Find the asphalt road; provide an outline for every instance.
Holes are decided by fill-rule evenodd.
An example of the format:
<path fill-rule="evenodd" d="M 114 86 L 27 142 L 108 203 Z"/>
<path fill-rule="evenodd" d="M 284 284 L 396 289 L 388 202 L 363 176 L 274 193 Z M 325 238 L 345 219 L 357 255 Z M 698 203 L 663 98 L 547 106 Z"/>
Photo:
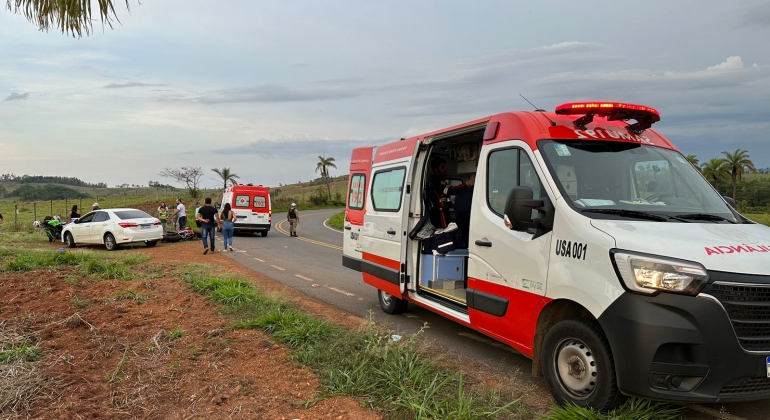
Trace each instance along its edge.
<path fill-rule="evenodd" d="M 282 214 L 274 215 L 273 228 L 267 237 L 239 233 L 233 240 L 236 251 L 227 255 L 245 266 L 315 298 L 362 317 L 372 316 L 375 323 L 385 326 L 400 335 L 417 333 L 426 323 L 430 326 L 423 331 L 425 338 L 444 353 L 445 358 L 452 358 L 476 369 L 492 372 L 499 377 L 514 378 L 517 386 L 533 390 L 535 394 L 549 395 L 542 378 L 531 378 L 531 361 L 511 348 L 417 306 L 411 304 L 408 312 L 402 315 L 386 315 L 379 307 L 376 290 L 363 282 L 360 273 L 343 267 L 341 263 L 343 234 L 325 225 L 327 219 L 343 209 L 329 210 L 301 211 L 297 238 L 288 237 L 288 224 Z M 733 404 L 692 405 L 685 415 L 687 419 L 712 419 L 719 418 L 727 420 L 770 419 L 770 400 Z"/>

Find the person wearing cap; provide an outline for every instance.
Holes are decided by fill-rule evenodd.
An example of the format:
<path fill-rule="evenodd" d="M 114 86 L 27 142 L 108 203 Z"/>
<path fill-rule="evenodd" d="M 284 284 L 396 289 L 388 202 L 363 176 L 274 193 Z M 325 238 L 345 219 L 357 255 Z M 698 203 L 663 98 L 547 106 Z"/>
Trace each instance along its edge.
<path fill-rule="evenodd" d="M 296 230 L 299 221 L 299 217 L 298 212 L 296 209 L 296 204 L 292 203 L 290 208 L 288 212 L 287 219 L 290 225 L 290 237 L 298 237 Z"/>
<path fill-rule="evenodd" d="M 92 210 L 100 210 L 100 206 L 99 206 L 98 202 L 94 202 L 92 206 Z"/>

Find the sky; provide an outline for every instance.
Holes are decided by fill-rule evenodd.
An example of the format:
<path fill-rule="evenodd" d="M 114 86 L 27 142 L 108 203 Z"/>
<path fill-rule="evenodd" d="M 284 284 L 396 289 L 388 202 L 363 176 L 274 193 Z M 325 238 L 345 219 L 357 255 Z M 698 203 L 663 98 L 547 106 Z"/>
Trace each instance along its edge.
<path fill-rule="evenodd" d="M 244 182 L 274 186 L 313 179 L 319 155 L 335 157 L 338 169 L 331 169 L 331 176 L 347 174 L 352 147 L 381 144 L 506 111 L 532 109 L 519 95 L 550 111 L 561 103 L 584 100 L 609 100 L 642 104 L 659 109 L 662 119 L 654 127 L 687 154 L 696 154 L 702 162 L 738 148 L 748 150 L 757 168 L 770 166 L 770 1 L 674 1 L 617 2 L 597 1 L 317 0 L 267 1 L 129 0 L 130 12 L 120 0 L 114 29 L 95 23 L 93 35 L 80 38 L 40 30 L 21 16 L 0 10 L 0 173 L 71 176 L 90 182 L 146 184 L 150 181 L 172 182 L 158 175 L 164 168 L 201 167 L 203 188 L 222 184 L 210 169 L 228 167 Z"/>

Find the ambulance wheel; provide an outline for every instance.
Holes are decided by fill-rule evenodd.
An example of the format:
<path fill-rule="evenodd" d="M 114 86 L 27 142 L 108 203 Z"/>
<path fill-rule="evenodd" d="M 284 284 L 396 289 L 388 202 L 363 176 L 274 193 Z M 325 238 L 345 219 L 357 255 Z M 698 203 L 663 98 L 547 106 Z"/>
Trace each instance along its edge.
<path fill-rule="evenodd" d="M 400 314 L 406 311 L 408 305 L 407 301 L 398 298 L 381 290 L 378 290 L 378 294 L 379 302 L 381 308 L 385 313 L 392 314 Z"/>
<path fill-rule="evenodd" d="M 64 241 L 67 247 L 70 248 L 74 248 L 76 245 L 73 237 L 71 233 L 67 232 L 64 237 Z"/>
<path fill-rule="evenodd" d="M 541 361 L 547 386 L 557 402 L 562 406 L 571 403 L 581 407 L 604 411 L 610 410 L 621 404 L 625 398 L 618 389 L 614 362 L 609 344 L 600 327 L 595 321 L 580 319 L 560 321 L 548 331 L 544 340 L 541 355 Z"/>

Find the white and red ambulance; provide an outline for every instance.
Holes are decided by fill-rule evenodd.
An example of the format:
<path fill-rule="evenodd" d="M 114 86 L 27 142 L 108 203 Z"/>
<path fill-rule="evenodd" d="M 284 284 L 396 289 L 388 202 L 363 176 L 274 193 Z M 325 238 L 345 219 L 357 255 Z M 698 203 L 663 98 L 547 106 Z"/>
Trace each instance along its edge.
<path fill-rule="evenodd" d="M 560 104 L 554 112 L 506 112 L 378 147 L 354 150 L 342 264 L 361 271 L 365 282 L 377 288 L 382 310 L 392 314 L 406 311 L 408 303 L 419 305 L 505 343 L 533 359 L 533 375 L 543 375 L 556 400 L 599 409 L 613 408 L 628 395 L 683 402 L 725 402 L 770 398 L 770 228 L 752 222 L 735 211 L 732 200 L 723 198 L 667 139 L 649 127 L 661 118 L 657 110 L 639 105 L 600 102 Z M 425 221 L 435 207 L 429 199 L 433 177 L 452 178 L 473 185 L 464 195 L 471 197 L 469 217 L 460 211 L 460 194 L 441 197 L 449 223 L 468 224 L 467 238 L 450 224 L 444 230 Z"/>
<path fill-rule="evenodd" d="M 222 200 L 222 206 L 226 203 L 230 203 L 233 210 L 238 219 L 234 222 L 234 228 L 235 232 L 259 232 L 263 237 L 268 235 L 271 228 L 272 211 L 269 190 L 270 189 L 261 185 L 255 186 L 250 184 L 246 185 L 236 185 L 225 189 Z"/>

